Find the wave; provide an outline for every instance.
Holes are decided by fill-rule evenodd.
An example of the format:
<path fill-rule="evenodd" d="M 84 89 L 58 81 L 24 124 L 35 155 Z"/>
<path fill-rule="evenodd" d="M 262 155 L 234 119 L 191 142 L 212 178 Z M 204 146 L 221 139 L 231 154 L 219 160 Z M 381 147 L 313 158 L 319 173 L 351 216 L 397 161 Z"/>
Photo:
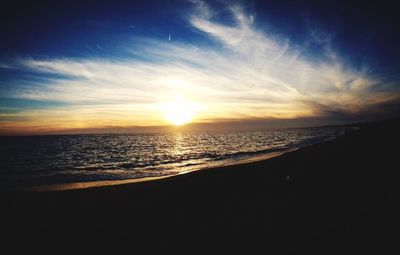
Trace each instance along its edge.
<path fill-rule="evenodd" d="M 326 128 L 268 130 L 255 132 L 203 133 L 184 133 L 145 135 L 108 135 L 50 136 L 36 137 L 32 143 L 32 137 L 20 137 L 5 139 L 0 139 L 0 185 L 15 185 L 46 184 L 55 182 L 108 180 L 138 178 L 173 174 L 190 170 L 216 166 L 229 162 L 237 162 L 243 159 L 247 160 L 264 154 L 266 155 L 289 150 L 310 145 L 333 138 L 343 133 L 344 128 Z"/>

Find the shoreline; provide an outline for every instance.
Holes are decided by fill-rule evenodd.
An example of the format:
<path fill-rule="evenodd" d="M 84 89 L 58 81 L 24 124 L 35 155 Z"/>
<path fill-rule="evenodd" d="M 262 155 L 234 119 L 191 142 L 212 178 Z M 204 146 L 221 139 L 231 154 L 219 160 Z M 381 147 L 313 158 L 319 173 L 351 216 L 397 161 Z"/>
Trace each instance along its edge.
<path fill-rule="evenodd" d="M 346 126 L 335 132 L 330 131 L 326 134 L 302 140 L 296 140 L 283 146 L 272 147 L 266 149 L 261 148 L 257 151 L 248 151 L 239 149 L 237 153 L 227 154 L 223 154 L 216 158 L 196 158 L 192 160 L 171 162 L 170 164 L 149 165 L 149 169 L 140 167 L 131 169 L 119 168 L 113 169 L 115 172 L 110 171 L 103 174 L 101 170 L 93 168 L 94 171 L 79 173 L 79 170 L 66 170 L 52 172 L 53 169 L 48 170 L 48 174 L 41 176 L 39 171 L 36 177 L 33 170 L 31 175 L 27 172 L 25 179 L 19 180 L 17 175 L 14 182 L 5 183 L 0 190 L 0 191 L 35 191 L 39 192 L 48 191 L 54 191 L 91 188 L 92 187 L 111 186 L 157 180 L 176 176 L 196 171 L 200 171 L 229 166 L 245 164 L 251 162 L 260 161 L 274 157 L 296 150 L 334 139 L 341 136 L 345 133 L 345 129 L 353 130 L 354 126 Z"/>
<path fill-rule="evenodd" d="M 284 155 L 288 153 L 319 144 L 328 142 L 346 134 L 344 130 L 343 133 L 312 144 L 305 145 L 301 147 L 289 148 L 285 150 L 266 153 L 251 157 L 224 162 L 217 163 L 213 165 L 196 168 L 187 170 L 174 174 L 158 176 L 135 178 L 116 180 L 110 180 L 88 181 L 79 182 L 59 183 L 39 185 L 29 186 L 16 189 L 16 191 L 35 192 L 42 192 L 61 191 L 87 189 L 101 187 L 124 185 L 131 184 L 156 181 L 169 178 L 173 178 L 177 176 L 185 175 L 200 171 L 207 171 L 224 168 L 228 168 L 232 166 L 239 166 L 251 163 L 260 162 Z M 350 126 L 346 129 L 352 130 L 347 132 L 353 133 L 361 128 L 354 126 Z"/>
<path fill-rule="evenodd" d="M 119 180 L 109 180 L 93 181 L 79 182 L 61 183 L 41 185 L 29 186 L 20 188 L 15 191 L 32 192 L 40 192 L 63 191 L 85 189 L 113 186 L 156 181 L 169 178 L 173 178 L 177 176 L 186 175 L 190 174 L 194 172 L 203 171 L 208 171 L 217 169 L 226 168 L 232 166 L 239 166 L 249 164 L 249 163 L 260 162 L 283 155 L 290 152 L 295 151 L 308 146 L 303 147 L 290 149 L 283 151 L 276 152 L 272 152 L 265 154 L 230 162 L 218 164 L 214 166 L 207 166 L 197 169 L 183 171 L 175 174 L 161 176 L 149 177 L 135 178 Z M 322 141 L 322 143 L 327 141 Z"/>

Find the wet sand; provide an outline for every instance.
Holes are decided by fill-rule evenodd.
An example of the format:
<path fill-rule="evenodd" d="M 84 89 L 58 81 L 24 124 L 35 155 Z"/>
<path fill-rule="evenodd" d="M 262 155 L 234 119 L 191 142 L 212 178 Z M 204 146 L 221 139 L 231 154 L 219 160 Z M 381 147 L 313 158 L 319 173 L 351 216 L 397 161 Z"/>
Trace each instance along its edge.
<path fill-rule="evenodd" d="M 53 254 L 138 254 L 178 252 L 189 254 L 225 253 L 230 252 L 284 254 L 358 254 L 369 252 L 380 254 L 397 254 L 400 250 L 396 242 L 400 236 L 400 210 L 396 208 L 400 200 L 400 156 L 398 151 L 400 120 L 361 125 L 359 130 L 333 140 L 304 148 L 267 160 L 194 172 L 163 179 L 144 182 L 61 191 L 41 192 L 1 192 L 2 249 L 11 249 L 14 253 Z"/>

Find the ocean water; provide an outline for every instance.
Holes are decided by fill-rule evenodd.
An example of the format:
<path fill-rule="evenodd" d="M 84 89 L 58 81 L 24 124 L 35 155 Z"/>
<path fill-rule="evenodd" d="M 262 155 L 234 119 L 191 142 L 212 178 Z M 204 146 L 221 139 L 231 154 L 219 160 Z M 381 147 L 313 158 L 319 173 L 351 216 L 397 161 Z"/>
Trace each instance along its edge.
<path fill-rule="evenodd" d="M 345 128 L 337 127 L 324 127 L 318 128 L 285 129 L 250 132 L 204 133 L 188 133 L 181 132 L 165 134 L 123 134 L 101 135 L 66 135 L 42 136 L 0 137 L 0 182 L 1 188 L 11 189 L 24 187 L 59 183 L 115 180 L 172 175 L 208 167 L 237 163 L 275 152 L 281 152 L 309 145 L 333 138 L 341 134 Z"/>

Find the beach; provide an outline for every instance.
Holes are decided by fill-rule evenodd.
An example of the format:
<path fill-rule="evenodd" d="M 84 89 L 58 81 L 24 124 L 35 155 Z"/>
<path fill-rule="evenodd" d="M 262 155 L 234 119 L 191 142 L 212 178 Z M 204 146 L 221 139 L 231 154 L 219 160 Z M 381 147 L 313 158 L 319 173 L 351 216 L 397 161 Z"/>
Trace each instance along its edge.
<path fill-rule="evenodd" d="M 266 160 L 193 172 L 166 178 L 135 183 L 60 191 L 32 192 L 1 192 L 2 249 L 8 249 L 16 254 L 28 253 L 63 254 L 137 254 L 177 252 L 196 254 L 239 252 L 249 254 L 259 253 L 282 254 L 361 254 L 369 251 L 378 254 L 395 254 L 400 251 L 396 244 L 400 222 L 397 206 L 400 197 L 398 181 L 400 161 L 398 152 L 400 120 L 357 125 L 361 128 L 332 140 L 306 147 Z"/>

